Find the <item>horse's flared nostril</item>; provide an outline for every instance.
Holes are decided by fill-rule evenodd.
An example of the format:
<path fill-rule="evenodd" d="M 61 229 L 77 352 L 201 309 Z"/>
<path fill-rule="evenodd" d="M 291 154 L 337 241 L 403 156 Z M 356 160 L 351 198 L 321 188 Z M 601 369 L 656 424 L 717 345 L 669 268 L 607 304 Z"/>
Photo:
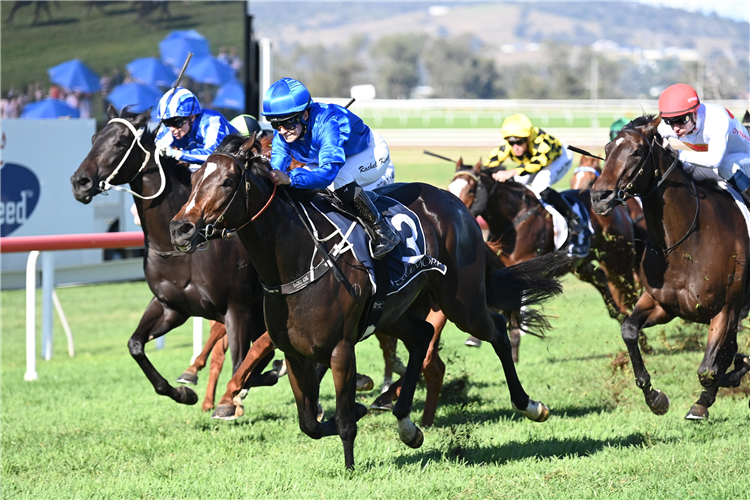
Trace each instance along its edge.
<path fill-rule="evenodd" d="M 184 235 L 186 235 L 190 233 L 194 230 L 194 228 L 193 224 L 188 223 L 184 223 L 179 228 L 180 232 Z"/>

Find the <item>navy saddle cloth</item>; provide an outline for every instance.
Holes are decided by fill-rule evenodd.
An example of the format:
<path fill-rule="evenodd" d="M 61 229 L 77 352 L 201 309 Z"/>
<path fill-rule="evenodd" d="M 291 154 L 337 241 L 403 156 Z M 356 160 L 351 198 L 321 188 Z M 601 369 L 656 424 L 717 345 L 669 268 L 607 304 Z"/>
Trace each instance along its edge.
<path fill-rule="evenodd" d="M 389 280 L 387 291 L 388 295 L 398 292 L 421 273 L 434 270 L 445 274 L 447 267 L 435 258 L 425 254 L 425 240 L 421 223 L 416 214 L 396 200 L 379 194 L 374 204 L 401 238 L 401 242 L 381 260 L 387 261 Z M 346 217 L 321 198 L 317 198 L 310 204 L 328 219 L 338 230 L 350 245 L 350 250 L 368 271 L 374 294 L 378 285 L 375 276 L 375 268 L 370 249 L 369 238 L 360 224 Z"/>

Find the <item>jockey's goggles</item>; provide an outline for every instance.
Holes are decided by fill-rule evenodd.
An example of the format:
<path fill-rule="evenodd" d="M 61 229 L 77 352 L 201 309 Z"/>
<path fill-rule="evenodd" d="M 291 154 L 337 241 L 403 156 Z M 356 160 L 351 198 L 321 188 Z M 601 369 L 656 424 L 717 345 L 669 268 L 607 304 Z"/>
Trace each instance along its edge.
<path fill-rule="evenodd" d="M 188 121 L 188 117 L 175 117 L 163 120 L 164 125 L 170 128 L 174 128 L 179 129 Z"/>
<path fill-rule="evenodd" d="M 270 122 L 273 129 L 277 130 L 282 127 L 287 130 L 291 130 L 295 128 L 301 121 L 303 112 L 292 115 L 288 115 L 280 117 L 274 117 L 270 118 Z"/>
<path fill-rule="evenodd" d="M 687 124 L 691 118 L 692 113 L 687 114 L 675 117 L 664 117 L 662 118 L 667 125 L 672 126 L 677 125 L 679 126 Z"/>
<path fill-rule="evenodd" d="M 512 146 L 525 144 L 528 140 L 526 138 L 522 138 L 510 137 L 505 140 Z"/>

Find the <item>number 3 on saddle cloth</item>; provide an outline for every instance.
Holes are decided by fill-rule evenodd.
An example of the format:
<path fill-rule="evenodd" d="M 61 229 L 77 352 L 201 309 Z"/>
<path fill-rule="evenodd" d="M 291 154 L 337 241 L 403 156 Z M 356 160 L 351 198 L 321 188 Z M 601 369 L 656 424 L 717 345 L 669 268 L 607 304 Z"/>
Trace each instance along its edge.
<path fill-rule="evenodd" d="M 436 271 L 445 275 L 447 267 L 435 258 L 425 254 L 425 240 L 421 222 L 414 212 L 394 199 L 381 195 L 374 200 L 376 207 L 399 235 L 402 241 L 381 260 L 372 260 L 369 238 L 361 225 L 340 212 L 329 203 L 320 198 L 315 198 L 310 204 L 337 228 L 333 231 L 340 234 L 343 240 L 339 245 L 343 246 L 342 254 L 350 250 L 368 271 L 373 292 L 360 324 L 358 340 L 361 341 L 374 333 L 383 310 L 386 296 L 398 292 L 417 276 L 423 272 Z M 313 224 L 308 214 L 308 224 Z M 331 235 L 320 240 L 328 239 Z"/>
<path fill-rule="evenodd" d="M 540 203 L 550 214 L 553 221 L 554 241 L 555 251 L 561 249 L 568 241 L 570 232 L 568 226 L 568 221 L 556 208 L 540 199 Z M 573 196 L 569 196 L 564 191 L 559 194 L 564 197 L 574 211 L 580 218 L 583 224 L 587 227 L 592 235 L 595 234 L 591 222 L 590 214 L 587 208 L 581 200 Z"/>

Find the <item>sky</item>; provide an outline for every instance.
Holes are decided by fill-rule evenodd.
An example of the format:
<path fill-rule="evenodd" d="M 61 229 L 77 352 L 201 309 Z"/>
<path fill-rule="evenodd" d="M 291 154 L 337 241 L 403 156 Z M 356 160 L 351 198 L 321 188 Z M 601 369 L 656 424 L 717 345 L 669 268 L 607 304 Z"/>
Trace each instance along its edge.
<path fill-rule="evenodd" d="M 694 11 L 700 10 L 705 13 L 715 12 L 720 16 L 729 18 L 734 20 L 750 22 L 750 0 L 707 1 L 679 0 L 670 1 L 648 0 L 640 0 L 646 3 L 664 5 L 669 7 Z"/>

